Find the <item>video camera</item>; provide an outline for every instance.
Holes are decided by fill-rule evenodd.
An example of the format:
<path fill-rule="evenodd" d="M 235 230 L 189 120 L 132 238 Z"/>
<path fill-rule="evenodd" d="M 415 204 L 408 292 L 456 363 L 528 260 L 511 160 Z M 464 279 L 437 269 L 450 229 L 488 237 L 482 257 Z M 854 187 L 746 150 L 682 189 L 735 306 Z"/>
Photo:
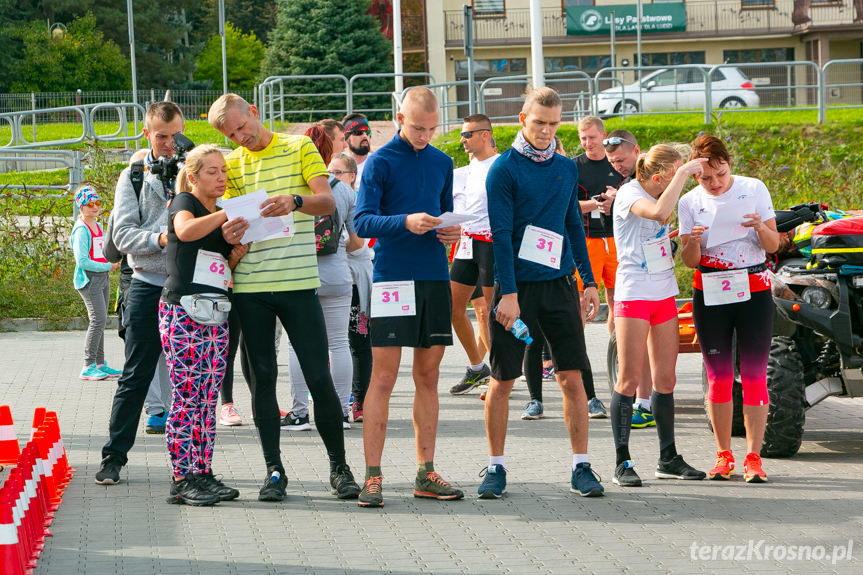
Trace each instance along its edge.
<path fill-rule="evenodd" d="M 175 153 L 171 156 L 162 156 L 149 165 L 149 171 L 158 177 L 161 182 L 167 187 L 172 180 L 174 180 L 184 165 L 187 153 L 195 147 L 195 143 L 181 133 L 178 133 L 173 136 L 175 147 Z"/>

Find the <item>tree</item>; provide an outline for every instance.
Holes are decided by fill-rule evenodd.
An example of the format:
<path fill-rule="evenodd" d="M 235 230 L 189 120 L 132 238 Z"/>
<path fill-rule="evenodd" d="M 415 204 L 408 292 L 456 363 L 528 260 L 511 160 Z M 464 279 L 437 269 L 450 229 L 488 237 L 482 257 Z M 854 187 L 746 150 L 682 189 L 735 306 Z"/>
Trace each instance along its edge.
<path fill-rule="evenodd" d="M 331 0 L 278 0 L 277 27 L 273 30 L 262 68 L 261 78 L 273 75 L 341 74 L 347 77 L 361 73 L 392 73 L 391 45 L 380 32 L 380 23 L 367 12 L 370 4 L 369 0 L 342 2 Z M 293 93 L 323 93 L 344 90 L 337 83 L 321 81 L 305 81 L 286 87 Z M 331 109 L 340 104 L 331 98 L 298 98 L 295 105 L 299 109 Z M 386 108 L 390 100 L 385 97 L 376 97 L 371 101 L 358 102 L 358 108 Z M 391 81 L 364 82 L 363 91 L 386 91 L 391 89 Z"/>
<path fill-rule="evenodd" d="M 264 54 L 264 46 L 256 37 L 254 33 L 245 34 L 230 22 L 226 22 L 226 49 L 228 80 L 228 88 L 233 90 L 242 89 L 250 89 L 254 87 L 258 69 Z M 221 37 L 217 35 L 210 37 L 205 47 L 197 59 L 197 65 L 194 75 L 196 81 L 209 81 L 215 86 L 222 87 L 222 68 Z"/>
<path fill-rule="evenodd" d="M 96 29 L 96 19 L 91 13 L 70 22 L 65 33 L 52 35 L 45 23 L 38 21 L 33 22 L 19 31 L 23 47 L 23 59 L 12 65 L 14 80 L 11 84 L 12 92 L 43 91 L 73 91 L 77 89 L 88 91 L 125 89 L 129 86 L 130 76 L 129 62 L 114 42 L 106 41 L 101 32 Z"/>

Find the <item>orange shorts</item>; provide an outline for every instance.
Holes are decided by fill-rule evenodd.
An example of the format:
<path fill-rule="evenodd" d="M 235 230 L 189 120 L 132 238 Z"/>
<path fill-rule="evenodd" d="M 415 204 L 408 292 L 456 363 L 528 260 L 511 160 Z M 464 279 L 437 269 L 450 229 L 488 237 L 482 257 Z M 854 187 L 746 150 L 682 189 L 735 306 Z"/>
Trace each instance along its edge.
<path fill-rule="evenodd" d="M 615 278 L 618 265 L 615 242 L 613 237 L 606 238 L 586 238 L 587 249 L 592 272 L 597 285 L 603 284 L 607 290 L 615 288 Z M 584 287 L 581 279 L 576 272 L 578 283 L 578 290 L 583 291 Z"/>

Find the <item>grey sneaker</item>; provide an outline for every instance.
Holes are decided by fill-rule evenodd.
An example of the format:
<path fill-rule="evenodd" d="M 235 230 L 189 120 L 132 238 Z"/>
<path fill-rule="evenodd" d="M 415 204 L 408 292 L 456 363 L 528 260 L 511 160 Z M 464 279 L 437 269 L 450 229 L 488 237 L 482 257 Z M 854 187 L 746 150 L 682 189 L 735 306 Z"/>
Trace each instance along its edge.
<path fill-rule="evenodd" d="M 464 493 L 447 482 L 436 472 L 426 472 L 423 477 L 418 475 L 415 481 L 414 492 L 414 496 L 418 498 L 429 498 L 441 500 L 459 500 L 464 497 Z"/>
<path fill-rule="evenodd" d="M 541 418 L 543 414 L 543 407 L 541 402 L 537 400 L 531 400 L 526 406 L 523 413 L 520 418 L 523 420 L 536 420 Z"/>
<path fill-rule="evenodd" d="M 606 409 L 602 402 L 597 397 L 593 397 L 588 403 L 588 412 L 589 418 L 594 419 L 600 419 L 607 418 L 608 416 Z"/>
<path fill-rule="evenodd" d="M 634 468 L 634 464 L 631 460 L 627 460 L 618 465 L 615 470 L 613 479 L 613 483 L 623 487 L 638 487 L 642 486 L 642 481 L 635 471 Z"/>
<path fill-rule="evenodd" d="M 488 365 L 484 364 L 481 370 L 477 372 L 468 367 L 465 375 L 460 382 L 450 389 L 450 393 L 453 395 L 462 395 L 468 393 L 474 388 L 489 380 L 491 373 Z"/>

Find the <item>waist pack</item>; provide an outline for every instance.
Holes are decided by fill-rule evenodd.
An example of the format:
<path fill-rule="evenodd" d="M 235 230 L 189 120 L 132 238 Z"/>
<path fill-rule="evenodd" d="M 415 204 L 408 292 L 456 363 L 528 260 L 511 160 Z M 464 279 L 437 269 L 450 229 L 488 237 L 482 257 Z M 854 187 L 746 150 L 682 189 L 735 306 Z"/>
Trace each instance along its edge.
<path fill-rule="evenodd" d="M 187 295 L 180 297 L 180 304 L 192 320 L 203 325 L 220 325 L 226 322 L 231 308 L 231 302 L 227 295 L 211 293 L 200 294 Z"/>

